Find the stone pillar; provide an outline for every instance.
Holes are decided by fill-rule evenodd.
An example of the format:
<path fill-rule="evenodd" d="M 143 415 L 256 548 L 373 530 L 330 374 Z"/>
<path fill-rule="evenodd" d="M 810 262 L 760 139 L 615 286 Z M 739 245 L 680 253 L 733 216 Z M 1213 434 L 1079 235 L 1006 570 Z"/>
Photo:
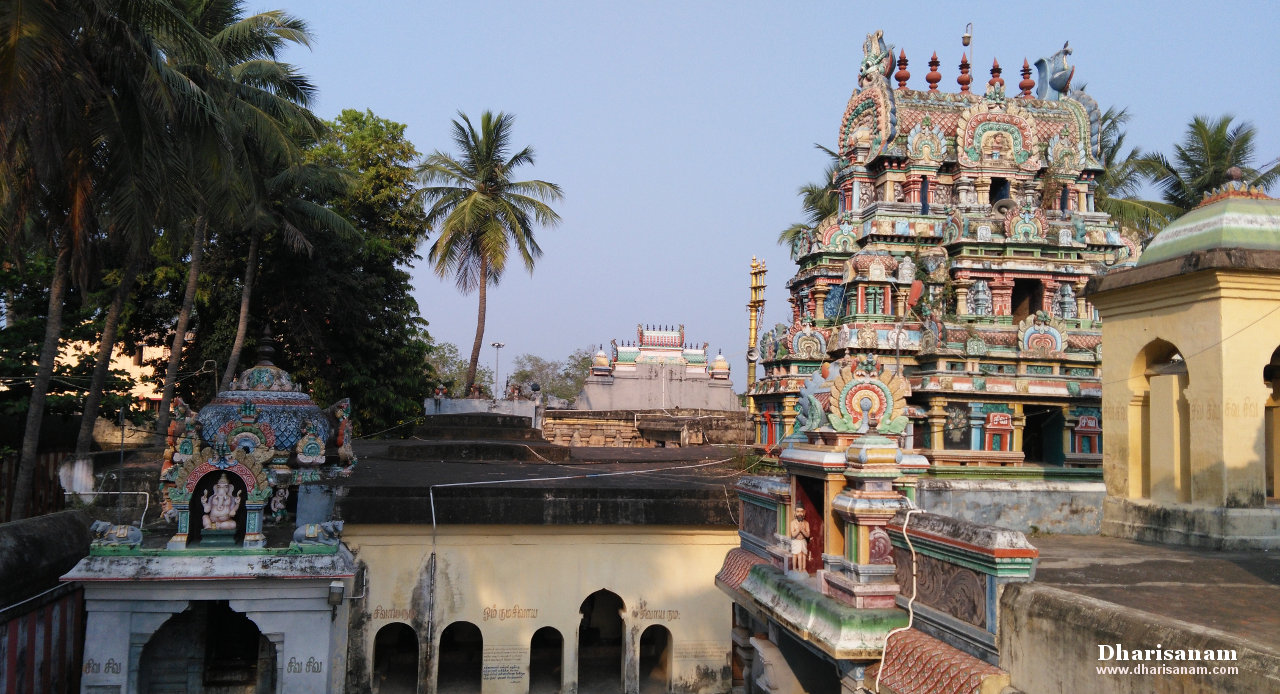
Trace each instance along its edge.
<path fill-rule="evenodd" d="M 905 202 L 919 204 L 921 201 L 920 196 L 921 178 L 917 175 L 911 175 L 902 183 L 905 198 Z"/>
<path fill-rule="evenodd" d="M 1189 480 L 1181 479 L 1185 460 L 1183 429 L 1190 424 L 1182 418 L 1179 402 L 1182 398 L 1183 376 L 1179 374 L 1159 374 L 1150 377 L 1150 408 L 1149 412 L 1151 432 L 1149 442 L 1150 478 L 1150 499 L 1163 503 L 1177 503 Z"/>
<path fill-rule="evenodd" d="M 829 291 L 829 287 L 825 284 L 815 284 L 812 294 L 814 299 L 815 309 L 814 316 L 815 320 L 822 320 L 826 319 L 825 310 L 825 301 Z"/>
<path fill-rule="evenodd" d="M 1052 315 L 1057 315 L 1055 304 L 1058 289 L 1062 283 L 1052 280 L 1044 280 L 1043 286 L 1040 309 Z"/>
<path fill-rule="evenodd" d="M 1011 315 L 1012 311 L 1011 305 L 1012 301 L 1013 280 L 1003 277 L 989 281 L 989 285 L 992 295 L 992 315 Z"/>
<path fill-rule="evenodd" d="M 989 178 L 982 176 L 977 179 L 975 183 L 975 188 L 977 199 L 977 204 L 982 205 L 988 205 L 991 182 Z"/>
<path fill-rule="evenodd" d="M 968 296 L 971 280 L 959 280 L 953 283 L 956 300 L 956 312 L 956 316 L 969 315 L 968 302 Z"/>
<path fill-rule="evenodd" d="M 1026 420 L 1023 410 L 1023 404 L 1014 402 L 1012 405 L 1013 412 L 1012 423 L 1013 428 L 1012 437 L 1012 444 L 1010 450 L 1019 452 L 1023 452 L 1023 431 Z"/>
<path fill-rule="evenodd" d="M 946 420 L 945 405 L 945 401 L 941 399 L 930 400 L 930 408 L 927 414 L 927 418 L 930 430 L 930 450 L 942 450 L 944 447 L 944 433 Z"/>

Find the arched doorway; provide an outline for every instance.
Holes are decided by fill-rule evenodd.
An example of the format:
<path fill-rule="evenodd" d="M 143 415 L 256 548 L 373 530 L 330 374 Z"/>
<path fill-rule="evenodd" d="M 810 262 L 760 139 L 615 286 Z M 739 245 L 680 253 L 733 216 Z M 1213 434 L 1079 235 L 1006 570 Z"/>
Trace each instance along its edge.
<path fill-rule="evenodd" d="M 165 622 L 142 649 L 138 684 L 141 694 L 224 692 L 268 694 L 275 691 L 276 673 L 276 655 L 274 646 L 245 615 L 232 611 L 226 601 L 194 601 L 188 609 Z"/>
<path fill-rule="evenodd" d="M 1191 502 L 1190 467 L 1190 410 L 1185 391 L 1189 384 L 1189 374 L 1187 364 L 1176 346 L 1166 341 L 1157 339 L 1149 344 L 1137 355 L 1129 382 L 1133 394 L 1129 410 L 1129 473 L 1130 496 L 1166 502 Z"/>
<path fill-rule="evenodd" d="M 639 677 L 641 694 L 664 694 L 670 691 L 671 679 L 671 659 L 673 643 L 670 631 L 662 625 L 650 625 L 641 635 L 639 647 Z"/>
<path fill-rule="evenodd" d="M 1263 381 L 1271 390 L 1264 409 L 1264 458 L 1266 495 L 1268 499 L 1275 499 L 1280 496 L 1280 413 L 1280 360 L 1280 348 L 1277 348 L 1272 354 L 1267 365 L 1263 369 Z"/>
<path fill-rule="evenodd" d="M 578 635 L 578 692 L 597 694 L 610 694 L 621 692 L 623 687 L 624 627 L 622 616 L 624 604 L 620 597 L 608 590 L 600 590 L 587 597 L 580 607 L 581 618 Z"/>
<path fill-rule="evenodd" d="M 529 669 L 530 686 L 529 690 L 530 694 L 554 694 L 561 691 L 562 684 L 563 638 L 559 631 L 551 627 L 542 627 L 536 631 L 531 639 Z"/>
<path fill-rule="evenodd" d="M 481 691 L 483 653 L 483 637 L 478 627 L 468 622 L 454 622 L 445 628 L 440 637 L 437 673 L 437 694 L 473 694 Z"/>
<path fill-rule="evenodd" d="M 373 679 L 372 686 L 374 694 L 416 694 L 418 690 L 418 672 L 419 650 L 417 635 L 413 628 L 404 623 L 391 623 L 382 627 L 375 635 L 373 657 Z"/>

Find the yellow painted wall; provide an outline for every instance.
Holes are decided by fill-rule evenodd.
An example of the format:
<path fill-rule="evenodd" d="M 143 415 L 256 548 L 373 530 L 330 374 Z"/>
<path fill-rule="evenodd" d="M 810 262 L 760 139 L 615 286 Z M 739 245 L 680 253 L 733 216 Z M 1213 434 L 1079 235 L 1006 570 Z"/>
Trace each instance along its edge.
<path fill-rule="evenodd" d="M 1245 271 L 1203 271 L 1097 295 L 1092 299 L 1103 313 L 1104 374 L 1103 381 L 1104 472 L 1109 496 L 1214 506 L 1254 506 L 1265 493 L 1265 405 L 1271 392 L 1263 383 L 1263 369 L 1280 343 L 1280 277 Z M 1159 340 L 1170 343 L 1183 355 L 1187 368 L 1181 402 L 1172 406 L 1166 401 L 1151 404 L 1151 397 L 1176 397 L 1179 385 L 1166 378 L 1146 376 L 1148 346 Z M 1185 420 L 1189 439 L 1184 462 L 1180 448 L 1178 422 Z"/>
<path fill-rule="evenodd" d="M 729 660 L 732 602 L 713 584 L 727 551 L 739 545 L 737 530 L 654 526 L 440 526 L 437 539 L 435 639 L 453 621 L 469 621 L 482 631 L 485 673 L 483 694 L 514 694 L 528 691 L 529 641 L 536 630 L 547 625 L 558 630 L 564 641 L 564 684 L 576 676 L 576 649 L 581 603 L 597 589 L 611 590 L 623 599 L 627 647 L 634 653 L 642 631 L 653 623 L 669 628 L 673 640 L 672 682 L 678 692 L 681 683 L 696 680 L 698 668 L 709 668 L 718 676 Z M 371 668 L 375 634 L 390 621 L 414 625 L 421 642 L 426 625 L 425 606 L 432 538 L 430 526 L 351 526 L 343 538 L 368 568 L 367 622 L 364 627 L 363 653 Z M 433 668 L 423 664 L 419 676 L 428 679 Z"/>

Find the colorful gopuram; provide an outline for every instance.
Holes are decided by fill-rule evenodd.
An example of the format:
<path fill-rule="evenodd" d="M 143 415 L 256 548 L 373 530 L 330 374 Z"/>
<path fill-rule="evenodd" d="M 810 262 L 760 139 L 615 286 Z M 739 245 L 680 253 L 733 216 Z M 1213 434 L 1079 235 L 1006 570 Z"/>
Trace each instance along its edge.
<path fill-rule="evenodd" d="M 1115 266 L 1133 264 L 1138 250 L 1095 205 L 1096 177 L 1103 171 L 1099 158 L 1099 111 L 1095 102 L 1074 85 L 1069 46 L 1037 63 L 1039 83 L 1025 59 L 1016 88 L 1008 89 L 997 61 L 985 86 L 976 85 L 966 58 L 960 60 L 957 91 L 942 92 L 937 54 L 930 60 L 925 89 L 912 89 L 905 52 L 894 53 L 878 31 L 867 36 L 856 88 L 842 117 L 837 140 L 839 211 L 793 243 L 790 255 L 799 267 L 789 282 L 791 320 L 760 334 L 758 356 L 764 373 L 748 388 L 756 416 L 758 442 L 774 449 L 795 430 L 805 408 L 826 408 L 803 387 L 822 362 L 858 352 L 871 354 L 910 383 L 904 446 L 919 450 L 932 465 L 1100 466 L 1101 327 L 1097 313 L 1083 295 L 1085 282 Z"/>

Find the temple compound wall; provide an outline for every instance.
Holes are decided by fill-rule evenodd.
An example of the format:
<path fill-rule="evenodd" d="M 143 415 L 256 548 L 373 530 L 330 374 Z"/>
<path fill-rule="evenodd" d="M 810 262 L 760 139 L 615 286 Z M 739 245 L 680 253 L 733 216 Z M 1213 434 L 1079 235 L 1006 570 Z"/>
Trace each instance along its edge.
<path fill-rule="evenodd" d="M 728 646 L 724 638 L 731 625 L 731 602 L 710 583 L 693 579 L 715 574 L 725 553 L 739 542 L 734 528 L 678 527 L 441 525 L 433 536 L 430 525 L 353 525 L 346 536 L 368 576 L 365 620 L 353 640 L 353 671 L 367 673 L 376 681 L 423 682 L 427 691 L 478 691 L 487 694 L 522 694 L 533 691 L 588 691 L 595 687 L 636 692 L 657 685 L 665 692 L 727 691 Z"/>

